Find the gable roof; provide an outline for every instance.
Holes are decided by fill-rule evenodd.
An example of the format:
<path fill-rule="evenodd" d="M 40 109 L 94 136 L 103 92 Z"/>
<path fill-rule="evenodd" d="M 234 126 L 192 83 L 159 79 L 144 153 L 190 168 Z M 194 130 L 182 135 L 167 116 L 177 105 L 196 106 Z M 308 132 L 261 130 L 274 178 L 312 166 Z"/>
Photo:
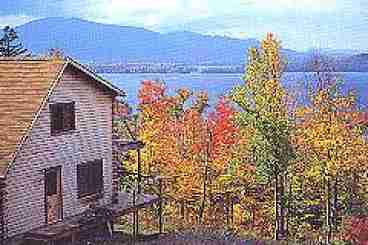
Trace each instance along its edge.
<path fill-rule="evenodd" d="M 16 153 L 20 148 L 27 136 L 37 118 L 40 111 L 60 79 L 66 67 L 72 66 L 85 74 L 111 91 L 115 96 L 125 96 L 124 92 L 77 62 L 69 58 L 64 59 L 50 58 L 0 58 L 0 177 L 4 178 L 6 174 L 8 167 L 15 158 Z"/>

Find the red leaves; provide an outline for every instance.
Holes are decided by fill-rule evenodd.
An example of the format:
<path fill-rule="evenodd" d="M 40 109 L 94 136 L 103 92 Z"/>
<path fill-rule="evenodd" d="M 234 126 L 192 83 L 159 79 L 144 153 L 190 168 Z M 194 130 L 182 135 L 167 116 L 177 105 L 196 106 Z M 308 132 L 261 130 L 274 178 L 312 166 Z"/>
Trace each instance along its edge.
<path fill-rule="evenodd" d="M 217 105 L 215 112 L 211 113 L 209 117 L 209 126 L 212 133 L 213 141 L 212 145 L 214 157 L 224 153 L 223 151 L 230 147 L 238 142 L 238 134 L 239 130 L 234 123 L 235 109 L 230 105 L 231 104 L 222 97 Z"/>
<path fill-rule="evenodd" d="M 359 245 L 368 245 L 368 218 L 366 217 L 364 218 L 352 218 L 350 222 L 350 226 L 347 230 L 345 236 L 346 239 L 353 242 L 354 244 Z"/>
<path fill-rule="evenodd" d="M 163 83 L 155 81 L 145 80 L 144 80 L 140 89 L 138 95 L 140 105 L 141 104 L 145 104 L 152 103 L 158 100 L 164 96 L 165 89 L 165 85 Z"/>

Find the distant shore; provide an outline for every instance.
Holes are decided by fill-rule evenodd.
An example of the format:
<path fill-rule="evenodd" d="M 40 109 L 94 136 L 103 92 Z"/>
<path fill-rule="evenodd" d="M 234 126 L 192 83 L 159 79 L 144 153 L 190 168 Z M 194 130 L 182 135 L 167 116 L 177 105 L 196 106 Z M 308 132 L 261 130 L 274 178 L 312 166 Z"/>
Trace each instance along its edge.
<path fill-rule="evenodd" d="M 146 64 L 144 63 L 140 64 L 89 64 L 88 66 L 93 70 L 98 73 L 122 73 L 126 74 L 133 73 L 151 73 L 164 74 L 168 73 L 188 74 L 192 73 L 197 74 L 212 74 L 210 73 L 227 74 L 225 73 L 233 74 L 244 73 L 244 69 L 245 65 L 241 64 L 237 65 L 198 65 L 176 64 L 170 64 L 152 63 Z M 368 72 L 368 68 L 357 67 L 345 66 L 341 65 L 335 69 L 334 68 L 334 72 Z M 304 67 L 290 67 L 284 71 L 287 72 L 316 72 L 315 70 Z M 319 72 L 328 72 L 331 70 L 322 70 Z"/>

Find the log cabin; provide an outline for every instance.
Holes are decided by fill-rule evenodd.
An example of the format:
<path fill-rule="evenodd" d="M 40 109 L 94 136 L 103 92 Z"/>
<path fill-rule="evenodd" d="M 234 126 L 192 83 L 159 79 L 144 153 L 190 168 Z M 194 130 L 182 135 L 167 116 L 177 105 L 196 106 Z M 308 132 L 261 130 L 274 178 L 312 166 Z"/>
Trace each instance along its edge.
<path fill-rule="evenodd" d="M 86 67 L 69 58 L 1 58 L 0 63 L 0 239 L 5 244 L 18 244 L 28 236 L 45 241 L 57 239 L 58 235 L 73 234 L 75 230 L 80 230 L 81 223 L 78 215 L 84 214 L 92 204 L 103 207 L 116 204 L 120 210 L 128 208 L 117 201 L 113 202 L 114 197 L 120 197 L 113 174 L 113 111 L 114 99 L 119 96 L 124 96 L 124 92 Z"/>

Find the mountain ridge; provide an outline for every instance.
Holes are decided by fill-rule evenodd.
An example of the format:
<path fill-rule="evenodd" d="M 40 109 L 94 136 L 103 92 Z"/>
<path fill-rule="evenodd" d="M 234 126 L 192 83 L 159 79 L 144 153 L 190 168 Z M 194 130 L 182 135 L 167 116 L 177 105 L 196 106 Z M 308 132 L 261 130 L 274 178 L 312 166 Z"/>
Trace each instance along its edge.
<path fill-rule="evenodd" d="M 140 27 L 124 26 L 113 24 L 103 24 L 77 18 L 50 17 L 31 21 L 16 28 L 22 42 L 26 48 L 36 54 L 45 54 L 52 48 L 61 49 L 66 55 L 74 57 L 84 63 L 95 63 L 99 64 L 116 63 L 159 63 L 204 64 L 215 64 L 237 65 L 245 63 L 249 47 L 260 47 L 260 42 L 255 38 L 240 39 L 216 35 L 208 35 L 187 31 L 178 31 L 166 33 L 157 32 Z M 357 51 L 351 54 L 346 50 L 321 50 L 324 54 L 332 56 L 340 62 L 339 69 L 354 70 L 355 65 L 365 70 L 368 66 L 359 64 L 368 62 L 368 58 L 358 56 Z M 305 70 L 314 52 L 300 52 L 285 48 L 281 50 L 281 54 L 287 58 L 289 70 L 296 71 Z"/>
<path fill-rule="evenodd" d="M 111 24 L 102 24 L 76 18 L 51 17 L 32 21 L 17 27 L 16 29 L 24 46 L 36 54 L 47 53 L 48 49 L 55 48 L 62 49 L 66 54 L 77 58 L 84 62 L 149 62 L 202 63 L 221 63 L 238 64 L 244 60 L 246 55 L 246 51 L 249 47 L 259 45 L 259 41 L 251 38 L 247 39 L 237 39 L 228 37 L 205 35 L 193 32 L 183 31 L 172 32 L 164 34 L 138 27 L 122 26 Z"/>

